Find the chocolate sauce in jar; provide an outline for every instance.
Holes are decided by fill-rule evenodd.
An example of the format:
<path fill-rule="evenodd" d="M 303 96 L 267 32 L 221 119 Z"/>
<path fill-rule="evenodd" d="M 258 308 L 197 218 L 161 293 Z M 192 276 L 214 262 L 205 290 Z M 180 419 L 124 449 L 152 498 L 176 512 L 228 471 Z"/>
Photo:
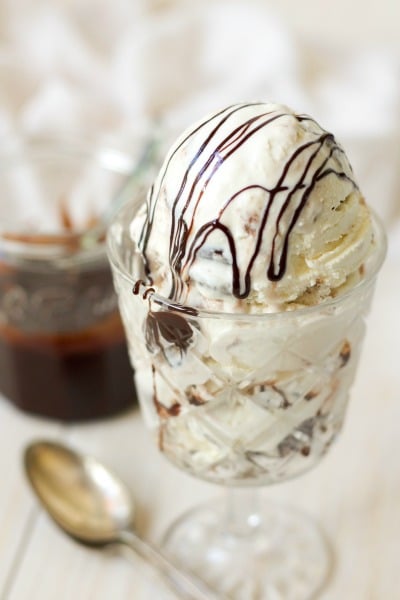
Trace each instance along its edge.
<path fill-rule="evenodd" d="M 100 418 L 116 414 L 134 405 L 136 398 L 131 367 L 106 252 L 104 224 L 111 204 L 128 180 L 132 168 L 130 157 L 116 150 L 104 152 L 100 147 L 87 145 L 85 141 L 34 136 L 21 139 L 19 144 L 4 148 L 0 158 L 1 166 L 0 179 L 2 194 L 0 205 L 0 393 L 12 403 L 26 412 L 67 421 L 77 421 Z"/>
<path fill-rule="evenodd" d="M 85 262 L 72 261 L 60 266 L 57 262 L 21 259 L 0 263 L 0 392 L 23 411 L 65 421 L 78 421 L 106 417 L 130 408 L 136 399 L 131 368 L 123 329 L 119 314 L 110 271 L 105 255 L 100 255 L 96 260 Z"/>

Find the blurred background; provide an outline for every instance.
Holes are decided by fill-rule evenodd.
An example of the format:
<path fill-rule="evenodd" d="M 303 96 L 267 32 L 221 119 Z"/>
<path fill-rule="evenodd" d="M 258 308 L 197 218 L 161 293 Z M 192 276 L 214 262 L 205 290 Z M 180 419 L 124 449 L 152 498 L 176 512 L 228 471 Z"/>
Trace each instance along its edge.
<path fill-rule="evenodd" d="M 3 149 L 15 136 L 56 134 L 84 138 L 134 151 L 150 127 L 158 127 L 168 143 L 183 126 L 226 103 L 252 99 L 267 99 L 289 104 L 300 111 L 309 113 L 336 134 L 347 150 L 368 201 L 375 206 L 393 231 L 397 230 L 400 150 L 400 43 L 398 37 L 400 9 L 397 0 L 341 0 L 328 4 L 313 0 L 203 0 L 199 2 L 177 0 L 0 0 L 0 138 Z M 400 234 L 393 233 L 391 252 L 400 252 Z"/>

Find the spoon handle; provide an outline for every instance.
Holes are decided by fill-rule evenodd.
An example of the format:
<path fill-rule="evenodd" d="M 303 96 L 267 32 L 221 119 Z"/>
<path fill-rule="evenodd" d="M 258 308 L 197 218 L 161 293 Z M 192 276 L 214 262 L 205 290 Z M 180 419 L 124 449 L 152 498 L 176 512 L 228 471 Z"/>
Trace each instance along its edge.
<path fill-rule="evenodd" d="M 138 536 L 132 530 L 127 530 L 120 533 L 118 541 L 132 549 L 142 558 L 167 579 L 174 591 L 179 593 L 181 598 L 188 600 L 224 600 L 224 597 L 214 591 L 203 581 L 192 574 L 184 573 L 176 566 L 159 550 Z"/>

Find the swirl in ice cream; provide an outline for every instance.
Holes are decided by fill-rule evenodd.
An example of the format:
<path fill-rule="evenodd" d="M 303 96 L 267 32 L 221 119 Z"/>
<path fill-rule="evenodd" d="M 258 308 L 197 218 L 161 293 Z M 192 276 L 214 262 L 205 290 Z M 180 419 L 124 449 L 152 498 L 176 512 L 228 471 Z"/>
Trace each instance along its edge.
<path fill-rule="evenodd" d="M 260 102 L 234 105 L 214 113 L 186 130 L 172 147 L 150 192 L 147 205 L 132 226 L 132 236 L 137 239 L 145 262 L 149 279 L 158 292 L 176 301 L 207 308 L 236 312 L 262 312 L 295 308 L 299 305 L 318 304 L 326 298 L 333 297 L 356 282 L 373 244 L 373 235 L 370 214 L 354 178 L 351 166 L 343 150 L 332 134 L 323 129 L 309 116 L 296 113 L 286 106 Z"/>

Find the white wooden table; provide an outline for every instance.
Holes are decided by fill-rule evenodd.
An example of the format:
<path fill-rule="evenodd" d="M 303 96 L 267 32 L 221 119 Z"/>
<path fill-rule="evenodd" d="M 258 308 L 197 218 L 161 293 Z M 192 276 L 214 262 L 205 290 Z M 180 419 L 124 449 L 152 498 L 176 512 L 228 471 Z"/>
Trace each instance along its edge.
<path fill-rule="evenodd" d="M 65 426 L 26 416 L 18 412 L 5 401 L 0 399 L 0 600 L 157 600 L 163 596 L 162 587 L 137 558 L 127 559 L 112 551 L 102 553 L 81 547 L 60 533 L 39 508 L 26 485 L 21 465 L 21 455 L 25 444 L 34 438 L 48 436 L 65 440 L 81 450 L 91 453 L 115 468 L 134 490 L 138 506 L 138 525 L 142 533 L 157 542 L 168 523 L 185 508 L 221 493 L 218 488 L 193 479 L 169 465 L 157 452 L 136 411 L 117 419 L 91 425 Z M 400 598 L 400 331 L 400 268 L 388 259 L 381 273 L 363 355 L 343 434 L 326 459 L 312 472 L 300 478 L 265 491 L 266 495 L 300 507 L 318 517 L 335 547 L 336 568 L 328 588 L 320 598 L 324 600 L 396 600 Z"/>

